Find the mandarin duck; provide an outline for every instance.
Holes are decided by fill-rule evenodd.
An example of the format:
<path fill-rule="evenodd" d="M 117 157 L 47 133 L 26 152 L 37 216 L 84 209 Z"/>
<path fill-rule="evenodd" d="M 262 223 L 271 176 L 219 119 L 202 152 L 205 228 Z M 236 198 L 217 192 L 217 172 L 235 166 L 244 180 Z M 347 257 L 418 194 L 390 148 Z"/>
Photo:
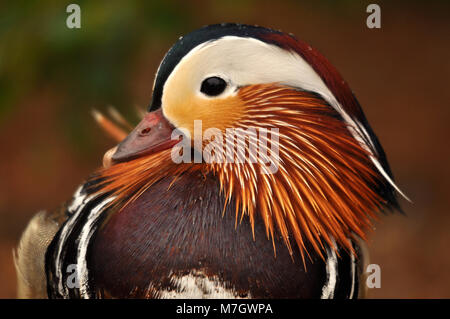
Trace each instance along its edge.
<path fill-rule="evenodd" d="M 105 154 L 103 166 L 75 191 L 74 198 L 55 213 L 38 213 L 28 225 L 14 254 L 17 271 L 19 297 L 54 298 L 356 298 L 364 295 L 365 240 L 380 212 L 399 210 L 398 194 L 403 195 L 396 185 L 384 152 L 352 91 L 335 68 L 319 52 L 290 34 L 257 26 L 234 24 L 222 24 L 203 27 L 179 39 L 166 54 L 156 73 L 151 103 L 141 122 L 129 134 L 98 113 L 96 118 L 120 143 Z"/>

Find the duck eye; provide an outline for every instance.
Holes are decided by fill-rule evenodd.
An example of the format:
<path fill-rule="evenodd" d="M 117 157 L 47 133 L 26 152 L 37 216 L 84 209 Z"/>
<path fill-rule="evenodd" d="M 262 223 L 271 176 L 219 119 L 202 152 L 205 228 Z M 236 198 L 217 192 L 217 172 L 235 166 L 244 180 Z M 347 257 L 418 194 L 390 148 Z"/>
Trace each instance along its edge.
<path fill-rule="evenodd" d="M 216 77 L 210 77 L 206 79 L 202 82 L 202 83 L 200 91 L 209 96 L 216 96 L 222 93 L 225 89 L 227 85 L 227 83 L 222 78 Z"/>

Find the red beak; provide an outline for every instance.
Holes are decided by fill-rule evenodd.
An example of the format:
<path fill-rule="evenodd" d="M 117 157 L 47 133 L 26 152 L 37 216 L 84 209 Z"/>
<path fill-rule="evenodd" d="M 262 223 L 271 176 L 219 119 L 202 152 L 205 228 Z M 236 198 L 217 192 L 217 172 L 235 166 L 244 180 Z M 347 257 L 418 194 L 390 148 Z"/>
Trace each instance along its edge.
<path fill-rule="evenodd" d="M 157 110 L 147 114 L 143 119 L 135 128 L 117 147 L 111 158 L 113 162 L 120 162 L 129 161 L 136 158 L 154 153 L 170 148 L 178 143 L 180 140 L 172 140 L 171 135 L 174 128 L 164 117 L 161 108 Z"/>

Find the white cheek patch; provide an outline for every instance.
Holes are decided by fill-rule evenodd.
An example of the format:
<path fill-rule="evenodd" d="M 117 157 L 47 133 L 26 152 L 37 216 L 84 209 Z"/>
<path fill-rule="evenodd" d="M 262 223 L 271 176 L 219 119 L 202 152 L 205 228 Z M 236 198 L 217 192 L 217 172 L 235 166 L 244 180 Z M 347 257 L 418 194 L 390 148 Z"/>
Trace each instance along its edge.
<path fill-rule="evenodd" d="M 183 57 L 167 79 L 163 89 L 162 102 L 163 111 L 168 94 L 176 91 L 176 83 L 180 83 L 179 79 L 183 79 L 182 84 L 188 86 L 187 91 L 191 94 L 200 94 L 199 89 L 201 82 L 210 75 L 221 76 L 231 82 L 230 88 L 236 88 L 242 86 L 256 84 L 278 83 L 317 93 L 337 111 L 348 125 L 350 132 L 361 145 L 372 154 L 371 159 L 379 171 L 394 188 L 403 196 L 409 200 L 399 189 L 389 177 L 376 157 L 376 153 L 370 137 L 354 118 L 345 111 L 321 78 L 307 62 L 298 54 L 253 38 L 246 38 L 234 36 L 226 36 L 219 39 L 200 44 Z M 235 94 L 236 90 L 229 89 L 220 96 L 223 97 L 227 94 Z"/>

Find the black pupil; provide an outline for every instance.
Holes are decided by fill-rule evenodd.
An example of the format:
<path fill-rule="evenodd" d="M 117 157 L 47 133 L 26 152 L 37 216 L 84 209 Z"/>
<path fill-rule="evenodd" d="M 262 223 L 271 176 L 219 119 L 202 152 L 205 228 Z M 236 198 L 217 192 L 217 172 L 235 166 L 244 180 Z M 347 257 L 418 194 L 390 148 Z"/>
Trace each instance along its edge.
<path fill-rule="evenodd" d="M 212 96 L 216 96 L 222 93 L 225 89 L 227 84 L 224 80 L 218 77 L 209 77 L 202 82 L 201 88 L 201 92 L 205 93 L 207 95 Z"/>

